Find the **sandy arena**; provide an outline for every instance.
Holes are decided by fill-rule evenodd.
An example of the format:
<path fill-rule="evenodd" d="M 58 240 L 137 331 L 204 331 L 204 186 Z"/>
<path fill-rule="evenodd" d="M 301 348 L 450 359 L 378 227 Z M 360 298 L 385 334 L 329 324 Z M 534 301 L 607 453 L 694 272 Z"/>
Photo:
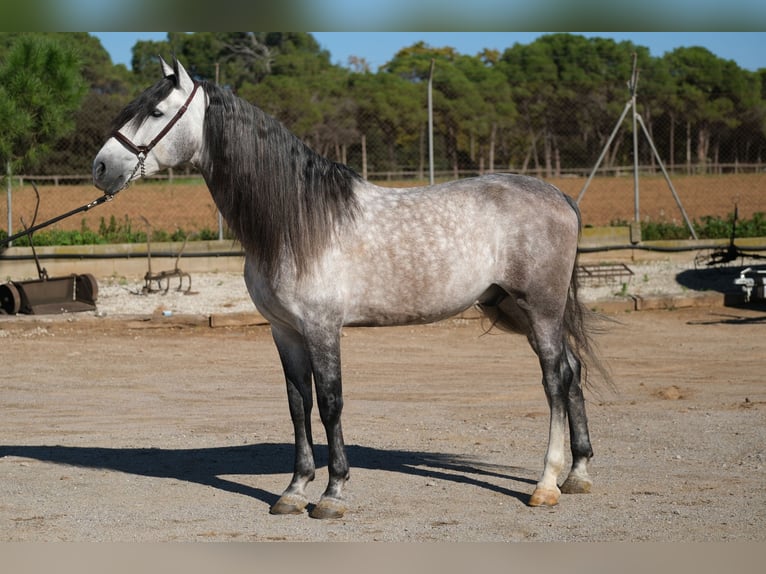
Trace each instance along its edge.
<path fill-rule="evenodd" d="M 268 509 L 289 481 L 292 464 L 292 432 L 278 358 L 267 326 L 246 320 L 252 310 L 239 275 L 194 276 L 196 295 L 136 295 L 140 282 L 100 281 L 99 312 L 56 316 L 0 317 L 0 410 L 0 541 L 763 541 L 766 537 L 765 447 L 766 435 L 764 372 L 766 313 L 759 307 L 726 307 L 716 303 L 666 310 L 629 312 L 612 310 L 597 343 L 613 374 L 616 390 L 597 385 L 586 394 L 595 456 L 590 466 L 595 488 L 589 495 L 564 495 L 556 508 L 529 508 L 525 504 L 541 471 L 547 436 L 548 414 L 536 359 L 523 337 L 486 332 L 480 320 L 461 317 L 430 326 L 345 330 L 343 340 L 345 397 L 344 430 L 352 472 L 347 488 L 350 510 L 342 520 L 316 521 L 304 516 L 269 516 Z M 583 290 L 592 301 L 617 300 L 628 291 L 659 297 L 663 292 L 690 293 L 679 281 L 683 272 L 668 262 L 637 265 L 630 283 Z M 325 436 L 315 411 L 314 432 L 320 466 L 309 494 L 317 501 L 327 479 Z M 209 326 L 210 316 L 233 319 L 214 329 Z"/>

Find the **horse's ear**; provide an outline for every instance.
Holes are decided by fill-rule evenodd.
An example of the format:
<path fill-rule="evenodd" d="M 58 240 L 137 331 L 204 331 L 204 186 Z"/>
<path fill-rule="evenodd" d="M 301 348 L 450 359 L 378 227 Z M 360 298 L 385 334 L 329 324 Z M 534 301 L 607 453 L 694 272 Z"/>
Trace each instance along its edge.
<path fill-rule="evenodd" d="M 175 70 L 160 56 L 159 58 L 160 60 L 163 76 L 166 78 L 175 75 Z"/>
<path fill-rule="evenodd" d="M 174 67 L 177 79 L 177 86 L 190 92 L 194 85 L 194 81 L 186 70 L 183 66 L 178 60 L 174 58 Z"/>

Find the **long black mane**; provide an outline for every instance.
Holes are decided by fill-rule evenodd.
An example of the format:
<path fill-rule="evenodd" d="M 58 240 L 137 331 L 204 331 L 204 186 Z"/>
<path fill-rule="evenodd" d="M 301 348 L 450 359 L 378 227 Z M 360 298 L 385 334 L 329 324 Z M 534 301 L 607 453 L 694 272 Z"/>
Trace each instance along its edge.
<path fill-rule="evenodd" d="M 209 101 L 204 123 L 204 148 L 200 166 L 215 202 L 226 221 L 247 252 L 254 254 L 268 275 L 273 277 L 283 256 L 290 257 L 299 273 L 306 271 L 311 262 L 326 246 L 338 225 L 355 217 L 357 205 L 353 184 L 362 181 L 361 176 L 346 166 L 323 157 L 312 150 L 280 123 L 257 107 L 237 97 L 230 91 L 208 83 L 202 84 Z"/>

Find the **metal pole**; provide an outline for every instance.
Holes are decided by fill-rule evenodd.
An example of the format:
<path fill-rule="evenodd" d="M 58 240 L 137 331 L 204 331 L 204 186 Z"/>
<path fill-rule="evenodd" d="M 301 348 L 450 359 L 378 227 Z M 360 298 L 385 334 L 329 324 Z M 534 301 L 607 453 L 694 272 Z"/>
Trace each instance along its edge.
<path fill-rule="evenodd" d="M 638 73 L 636 65 L 637 55 L 633 54 L 633 71 L 630 88 L 631 90 L 631 101 L 633 110 L 632 114 L 633 136 L 634 189 L 634 220 L 637 225 L 640 221 L 639 200 L 639 168 L 638 145 L 638 133 L 637 118 L 638 114 L 636 108 L 636 96 Z"/>
<path fill-rule="evenodd" d="M 607 151 L 619 129 L 628 111 L 631 107 L 633 103 L 632 101 L 628 101 L 619 119 L 615 125 L 614 128 L 595 165 L 576 200 L 577 204 L 579 204 L 593 178 L 605 156 Z"/>
<path fill-rule="evenodd" d="M 7 231 L 8 237 L 12 237 L 12 183 L 11 160 L 8 158 L 6 166 L 7 203 Z M 8 242 L 9 248 L 12 244 L 12 242 Z"/>
<path fill-rule="evenodd" d="M 638 119 L 643 132 L 651 148 L 654 155 L 660 166 L 666 181 L 685 222 L 691 234 L 693 239 L 697 240 L 698 238 L 678 195 L 672 183 L 669 175 L 657 151 L 653 141 L 640 115 L 639 114 Z"/>
<path fill-rule="evenodd" d="M 434 161 L 433 138 L 433 113 L 432 90 L 432 81 L 435 64 L 435 60 L 432 58 L 428 78 L 428 130 L 429 152 L 429 181 L 432 186 L 434 183 Z"/>
<path fill-rule="evenodd" d="M 219 209 L 217 214 L 218 226 L 218 240 L 221 241 L 223 240 L 223 226 L 224 228 L 223 218 Z M 219 72 L 220 66 L 217 61 L 215 64 L 215 83 L 217 87 L 219 83 Z"/>

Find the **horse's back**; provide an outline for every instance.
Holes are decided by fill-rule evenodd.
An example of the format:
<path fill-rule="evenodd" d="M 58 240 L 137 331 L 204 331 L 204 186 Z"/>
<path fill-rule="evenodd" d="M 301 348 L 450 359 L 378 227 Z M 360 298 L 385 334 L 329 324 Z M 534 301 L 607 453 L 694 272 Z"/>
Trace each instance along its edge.
<path fill-rule="evenodd" d="M 359 230 L 362 236 L 375 237 L 389 244 L 410 244 L 401 246 L 406 249 L 422 244 L 439 257 L 446 258 L 445 249 L 457 254 L 485 246 L 495 251 L 536 252 L 539 257 L 551 251 L 562 251 L 571 257 L 575 251 L 580 229 L 580 216 L 575 202 L 553 185 L 539 179 L 517 174 L 491 174 L 416 188 L 377 188 Z"/>
<path fill-rule="evenodd" d="M 469 178 L 460 179 L 428 186 L 405 188 L 382 188 L 372 186 L 382 196 L 389 199 L 391 204 L 402 201 L 424 209 L 427 205 L 443 209 L 467 207 L 483 211 L 492 208 L 513 222 L 519 219 L 530 219 L 536 222 L 549 217 L 574 220 L 579 224 L 579 216 L 575 202 L 553 185 L 540 179 L 520 174 L 495 173 Z M 465 216 L 471 216 L 474 212 L 467 212 Z"/>

